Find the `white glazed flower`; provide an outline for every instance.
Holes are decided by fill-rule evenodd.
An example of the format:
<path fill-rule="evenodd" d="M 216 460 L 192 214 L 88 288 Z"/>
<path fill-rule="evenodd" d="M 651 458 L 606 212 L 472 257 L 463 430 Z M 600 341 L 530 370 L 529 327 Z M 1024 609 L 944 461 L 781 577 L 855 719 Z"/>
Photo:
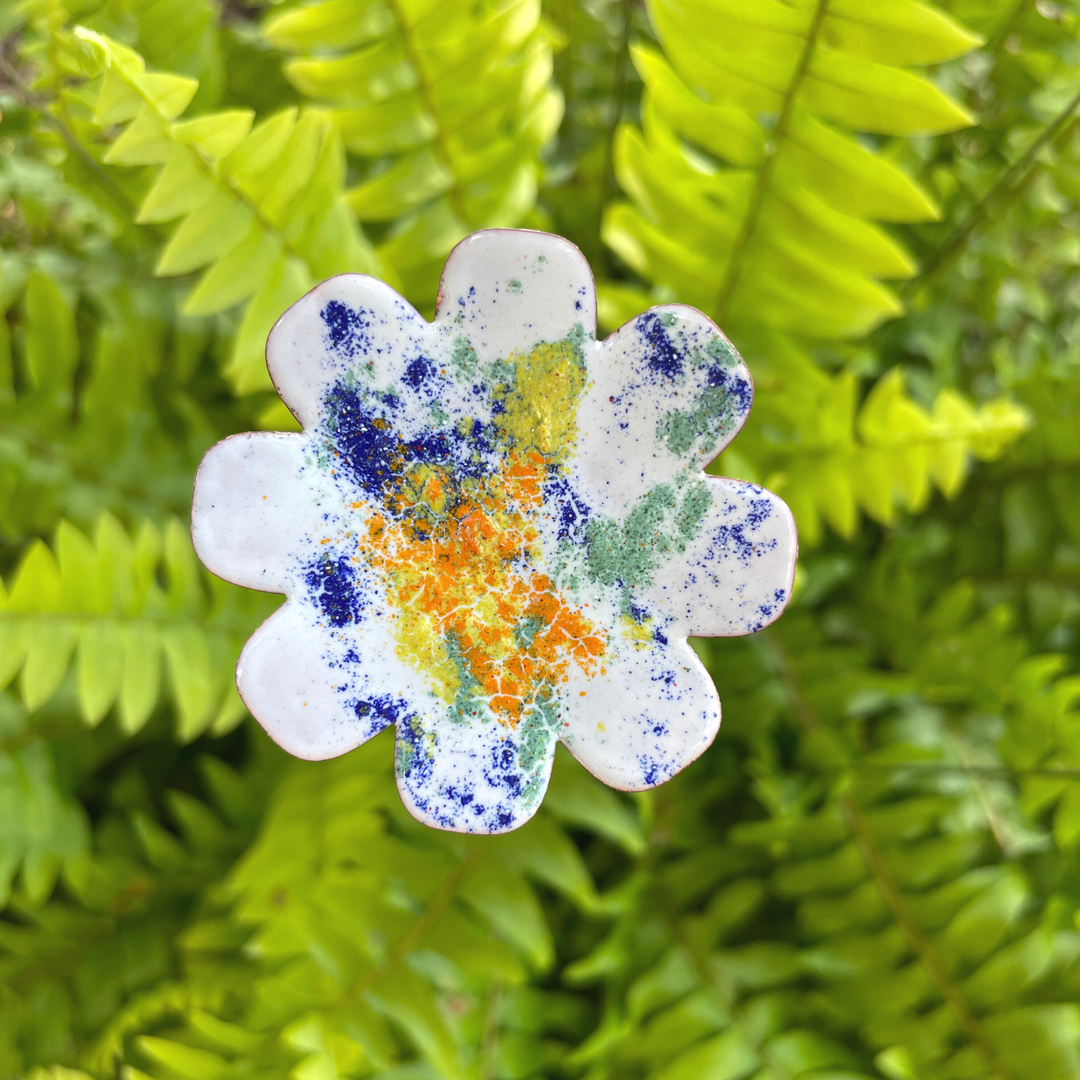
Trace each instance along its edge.
<path fill-rule="evenodd" d="M 686 637 L 750 634 L 774 620 L 789 599 L 797 547 L 795 524 L 784 502 L 755 484 L 704 475 L 703 468 L 736 434 L 750 410 L 753 384 L 743 362 L 712 321 L 680 304 L 653 308 L 600 342 L 595 340 L 595 290 L 589 266 L 574 245 L 546 233 L 494 229 L 472 235 L 454 249 L 444 269 L 434 323 L 428 323 L 387 285 L 364 275 L 341 275 L 323 283 L 286 311 L 266 345 L 269 370 L 281 396 L 303 426 L 302 434 L 256 433 L 233 436 L 209 450 L 198 475 L 191 521 L 196 550 L 210 570 L 239 585 L 286 594 L 288 600 L 247 642 L 237 667 L 237 687 L 252 713 L 285 750 L 309 760 L 342 755 L 394 723 L 399 791 L 414 816 L 436 827 L 483 834 L 515 829 L 534 813 L 546 788 L 557 739 L 602 781 L 624 790 L 645 790 L 670 778 L 710 746 L 720 723 L 720 700 Z"/>

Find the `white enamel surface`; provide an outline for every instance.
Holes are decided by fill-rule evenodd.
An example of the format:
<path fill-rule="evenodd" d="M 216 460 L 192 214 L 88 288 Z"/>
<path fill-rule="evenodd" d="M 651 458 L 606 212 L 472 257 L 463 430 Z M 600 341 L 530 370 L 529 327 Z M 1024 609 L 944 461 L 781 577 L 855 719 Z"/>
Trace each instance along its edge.
<path fill-rule="evenodd" d="M 397 784 L 402 800 L 414 817 L 433 827 L 467 832 L 500 833 L 524 824 L 539 808 L 540 798 L 523 800 L 517 796 L 522 787 L 518 756 L 507 744 L 509 732 L 499 723 L 464 726 L 449 725 L 421 717 L 407 724 L 399 724 L 396 754 L 398 759 Z M 540 796 L 546 790 L 554 757 L 555 740 L 549 740 L 535 765 L 526 772 L 526 784 L 533 783 Z"/>
<path fill-rule="evenodd" d="M 708 748 L 717 734 L 721 718 L 720 700 L 709 676 L 686 640 L 670 639 L 667 647 L 649 649 L 653 656 L 642 656 L 643 650 L 623 649 L 615 662 L 608 665 L 606 675 L 589 678 L 579 676 L 569 684 L 562 739 L 569 750 L 594 775 L 611 786 L 630 791 L 646 790 L 671 778 Z"/>
<path fill-rule="evenodd" d="M 388 385 L 401 378 L 409 356 L 425 343 L 431 334 L 431 326 L 387 284 L 366 275 L 348 274 L 327 279 L 293 305 L 271 329 L 266 350 L 268 371 L 281 397 L 306 430 L 314 426 L 320 418 L 324 392 L 355 363 L 360 362 Z M 353 311 L 361 310 L 366 314 L 353 320 L 345 316 L 339 329 L 330 331 L 322 314 L 335 301 Z M 337 332 L 344 347 L 333 348 L 333 333 Z"/>
<path fill-rule="evenodd" d="M 508 242 L 509 230 L 488 230 L 468 236 L 452 251 L 442 274 L 436 313 L 436 323 L 451 324 L 460 318 L 482 362 L 504 358 L 539 341 L 557 340 L 578 322 L 595 336 L 596 296 L 592 272 L 579 250 L 566 242 L 556 244 L 528 239 L 546 234 L 513 233 L 521 240 Z"/>
<path fill-rule="evenodd" d="M 535 812 L 546 786 L 557 738 L 603 781 L 629 791 L 660 784 L 703 752 L 720 726 L 720 700 L 685 636 L 752 633 L 777 617 L 790 596 L 797 542 L 792 517 L 781 500 L 754 485 L 704 476 L 700 469 L 733 438 L 748 413 L 753 387 L 743 362 L 708 318 L 679 304 L 650 310 L 598 344 L 591 272 L 577 248 L 548 234 L 496 229 L 464 240 L 447 260 L 434 323 L 429 324 L 385 284 L 357 274 L 325 281 L 282 316 L 267 342 L 268 367 L 282 397 L 305 426 L 303 435 L 239 435 L 210 450 L 199 473 L 191 523 L 198 554 L 213 572 L 248 587 L 284 592 L 289 601 L 249 641 L 238 664 L 237 683 L 246 704 L 275 740 L 295 755 L 316 760 L 347 752 L 393 722 L 399 790 L 413 815 L 435 827 L 490 834 L 519 826 Z"/>
<path fill-rule="evenodd" d="M 260 432 L 236 435 L 217 444 L 205 455 L 197 476 L 192 511 L 192 533 L 195 549 L 203 563 L 215 574 L 249 588 L 275 592 L 287 591 L 291 576 L 291 562 L 320 524 L 319 504 L 325 497 L 318 475 L 305 469 L 306 440 L 302 435 Z"/>
<path fill-rule="evenodd" d="M 581 485 L 596 494 L 597 507 L 618 516 L 644 489 L 705 466 L 725 448 L 745 421 L 754 388 L 747 368 L 712 321 L 697 310 L 680 304 L 654 308 L 630 321 L 597 346 L 597 354 L 580 411 L 585 420 L 580 426 L 579 453 L 573 467 Z M 687 408 L 708 384 L 710 373 L 723 381 L 730 417 L 714 411 L 712 432 L 706 425 L 694 426 L 695 436 L 685 450 L 676 439 L 654 437 L 665 418 Z M 693 362 L 657 353 L 650 339 L 656 337 L 658 326 L 667 337 L 677 339 L 686 351 L 705 358 L 695 367 Z M 730 350 L 729 363 L 711 363 L 705 350 L 712 341 Z"/>
<path fill-rule="evenodd" d="M 759 486 L 732 479 L 709 476 L 707 482 L 714 498 L 699 532 L 683 552 L 682 560 L 671 560 L 659 569 L 644 597 L 676 622 L 679 634 L 694 636 L 736 636 L 756 632 L 777 619 L 790 598 L 797 552 L 797 532 L 791 511 L 780 498 Z"/>
<path fill-rule="evenodd" d="M 237 687 L 247 707 L 279 745 L 295 756 L 309 760 L 322 760 L 343 754 L 366 741 L 394 722 L 402 712 L 402 701 L 425 692 L 421 680 L 395 657 L 393 644 L 376 619 L 369 620 L 364 637 L 365 656 L 360 664 L 349 661 L 356 644 L 355 635 L 331 626 L 314 606 L 297 597 L 285 604 L 260 627 L 244 647 L 237 666 Z"/>

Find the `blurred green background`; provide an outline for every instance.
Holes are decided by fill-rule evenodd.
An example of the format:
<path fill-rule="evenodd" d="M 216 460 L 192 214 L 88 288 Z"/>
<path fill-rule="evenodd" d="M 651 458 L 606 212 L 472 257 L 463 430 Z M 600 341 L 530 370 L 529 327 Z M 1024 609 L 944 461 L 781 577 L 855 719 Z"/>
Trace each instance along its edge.
<path fill-rule="evenodd" d="M 1070 1080 L 1080 1075 L 1080 211 L 1080 6 L 1072 0 L 676 0 L 342 0 L 248 6 L 243 0 L 0 0 L 0 685 L 0 1078 L 252 1080 L 585 1078 L 589 1080 Z M 577 242 L 596 269 L 605 333 L 654 302 L 687 301 L 715 317 L 749 361 L 758 389 L 751 422 L 714 470 L 768 484 L 793 506 L 803 543 L 795 600 L 779 624 L 750 638 L 696 642 L 722 694 L 725 721 L 714 747 L 668 786 L 631 798 L 604 788 L 561 754 L 543 811 L 522 830 L 496 839 L 437 834 L 409 820 L 394 793 L 389 736 L 331 763 L 289 761 L 246 714 L 230 682 L 239 645 L 278 602 L 207 576 L 192 555 L 186 523 L 195 466 L 206 448 L 229 432 L 291 425 L 262 365 L 266 330 L 287 305 L 326 275 L 355 269 L 381 275 L 429 314 L 444 256 L 470 230 L 495 225 L 551 229 Z"/>

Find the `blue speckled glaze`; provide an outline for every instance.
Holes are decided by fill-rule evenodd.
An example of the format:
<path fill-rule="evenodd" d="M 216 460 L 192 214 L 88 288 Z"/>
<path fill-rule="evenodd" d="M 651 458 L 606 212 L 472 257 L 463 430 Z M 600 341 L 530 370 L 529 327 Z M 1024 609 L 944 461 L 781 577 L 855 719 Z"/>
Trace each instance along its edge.
<path fill-rule="evenodd" d="M 429 324 L 386 285 L 358 274 L 329 279 L 288 311 L 274 328 L 267 350 L 270 375 L 304 429 L 299 435 L 264 433 L 233 437 L 210 451 L 200 471 L 192 517 L 197 551 L 211 570 L 242 585 L 286 593 L 289 601 L 250 639 L 238 666 L 238 686 L 252 712 L 280 744 L 301 757 L 323 758 L 346 752 L 392 724 L 397 730 L 396 770 L 403 801 L 418 818 L 442 829 L 492 833 L 517 827 L 535 812 L 546 787 L 557 740 L 606 783 L 637 791 L 666 781 L 709 746 L 720 724 L 717 691 L 687 643 L 688 635 L 750 634 L 777 618 L 790 596 L 797 542 L 790 512 L 777 497 L 756 485 L 704 475 L 702 469 L 736 434 L 750 409 L 753 383 L 728 340 L 699 311 L 675 305 L 650 309 L 602 342 L 595 341 L 595 294 L 587 265 L 572 244 L 547 234 L 496 230 L 470 236 L 447 260 L 434 322 Z"/>

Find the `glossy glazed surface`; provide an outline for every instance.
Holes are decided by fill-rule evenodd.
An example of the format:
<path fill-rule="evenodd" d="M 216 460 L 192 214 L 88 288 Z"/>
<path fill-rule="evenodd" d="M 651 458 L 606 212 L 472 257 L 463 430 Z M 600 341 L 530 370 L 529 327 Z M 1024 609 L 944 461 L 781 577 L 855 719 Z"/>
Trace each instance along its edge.
<path fill-rule="evenodd" d="M 359 274 L 328 279 L 284 314 L 267 342 L 269 370 L 282 397 L 304 427 L 303 434 L 253 433 L 227 439 L 208 452 L 198 475 L 193 511 L 195 548 L 210 570 L 243 586 L 284 593 L 289 601 L 247 642 L 236 676 L 244 701 L 274 739 L 293 754 L 314 760 L 346 753 L 390 724 L 396 725 L 396 768 L 401 796 L 415 817 L 440 828 L 489 833 L 515 828 L 534 814 L 546 787 L 557 739 L 604 782 L 628 791 L 649 788 L 670 778 L 711 744 L 720 723 L 720 701 L 686 636 L 751 634 L 777 617 L 789 598 L 797 546 L 794 522 L 782 500 L 753 484 L 703 475 L 702 468 L 736 435 L 752 404 L 752 380 L 734 348 L 701 312 L 678 305 L 650 309 L 601 342 L 595 340 L 595 292 L 589 267 L 573 244 L 545 233 L 495 229 L 466 238 L 446 262 L 435 321 L 429 324 L 386 284 Z"/>

